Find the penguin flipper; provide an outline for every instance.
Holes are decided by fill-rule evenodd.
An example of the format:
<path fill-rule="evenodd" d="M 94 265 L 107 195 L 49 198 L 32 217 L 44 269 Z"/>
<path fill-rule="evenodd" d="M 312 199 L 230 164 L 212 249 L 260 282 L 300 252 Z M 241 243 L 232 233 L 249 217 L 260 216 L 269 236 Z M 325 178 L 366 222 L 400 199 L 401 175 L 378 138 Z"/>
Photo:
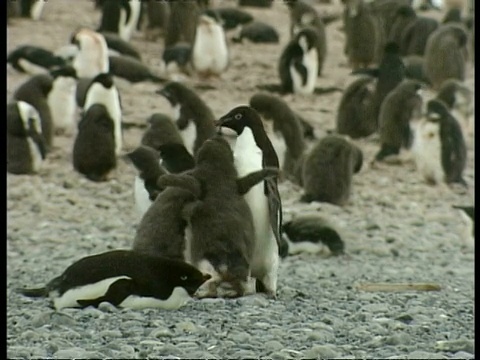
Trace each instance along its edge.
<path fill-rule="evenodd" d="M 48 291 L 46 287 L 42 287 L 40 288 L 20 288 L 16 289 L 16 292 L 28 297 L 44 297 L 48 296 Z"/>
<path fill-rule="evenodd" d="M 83 308 L 90 306 L 98 307 L 100 303 L 104 302 L 108 302 L 116 306 L 120 305 L 127 297 L 133 293 L 133 281 L 130 279 L 119 279 L 110 285 L 107 291 L 104 295 L 99 297 L 95 299 L 80 299 L 76 300 L 79 305 Z"/>
<path fill-rule="evenodd" d="M 188 191 L 192 193 L 195 198 L 200 199 L 202 196 L 202 188 L 201 184 L 197 179 L 190 175 L 186 174 L 166 174 L 161 176 L 157 180 L 157 187 L 164 188 L 170 186 L 174 187 L 178 187 Z"/>
<path fill-rule="evenodd" d="M 254 186 L 267 178 L 273 177 L 274 178 L 278 177 L 279 173 L 279 169 L 275 167 L 266 167 L 258 171 L 252 172 L 245 176 L 236 180 L 237 184 L 238 191 L 240 195 L 244 195 Z"/>
<path fill-rule="evenodd" d="M 353 71 L 349 74 L 353 75 L 357 75 L 361 74 L 363 75 L 367 75 L 378 78 L 379 74 L 379 69 L 377 68 L 362 68 Z"/>
<path fill-rule="evenodd" d="M 278 188 L 277 181 L 277 177 L 273 178 L 269 178 L 265 179 L 265 193 L 268 198 L 268 202 L 270 222 L 277 244 L 279 248 L 283 247 L 283 239 L 281 234 L 282 222 L 282 206 L 280 194 Z"/>

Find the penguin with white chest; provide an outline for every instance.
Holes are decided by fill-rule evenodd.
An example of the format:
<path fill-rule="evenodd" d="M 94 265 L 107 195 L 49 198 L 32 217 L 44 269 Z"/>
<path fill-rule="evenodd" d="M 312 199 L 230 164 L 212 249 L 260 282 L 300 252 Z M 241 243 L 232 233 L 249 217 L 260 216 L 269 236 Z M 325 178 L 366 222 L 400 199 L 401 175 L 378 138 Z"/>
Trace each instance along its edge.
<path fill-rule="evenodd" d="M 76 124 L 76 97 L 75 99 L 77 82 L 76 72 L 74 68 L 70 66 L 66 66 L 61 68 L 53 70 L 49 73 L 53 76 L 53 83 L 52 88 L 48 95 L 48 102 L 50 109 L 55 133 L 60 134 L 72 134 L 74 128 Z"/>
<path fill-rule="evenodd" d="M 98 31 L 106 31 L 116 33 L 125 41 L 129 41 L 131 38 L 137 26 L 140 16 L 140 12 L 142 4 L 140 0 L 105 0 L 102 5 L 102 13 L 101 22 Z"/>
<path fill-rule="evenodd" d="M 109 55 L 107 43 L 103 35 L 88 28 L 81 28 L 72 35 L 71 43 L 77 46 L 78 50 L 75 55 L 72 64 L 76 71 L 79 78 L 92 78 L 101 73 L 105 73 L 109 71 Z"/>
<path fill-rule="evenodd" d="M 468 186 L 462 176 L 466 165 L 467 155 L 467 151 L 462 131 L 458 122 L 450 113 L 446 105 L 440 100 L 434 99 L 427 102 L 427 114 L 425 119 L 422 119 L 415 129 L 415 134 L 413 148 L 415 162 L 418 169 L 429 184 L 449 183 L 459 183 L 465 186 Z"/>
<path fill-rule="evenodd" d="M 316 45 L 318 42 L 318 33 L 314 29 L 306 27 L 300 30 L 284 49 L 279 60 L 278 69 L 281 85 L 281 91 L 287 93 L 310 94 L 314 92 L 317 78 L 319 65 L 318 60 L 318 51 Z"/>
<path fill-rule="evenodd" d="M 283 247 L 284 240 L 281 236 L 282 216 L 282 206 L 281 199 L 278 189 L 277 178 L 267 179 L 263 182 L 252 187 L 244 196 L 249 206 L 253 216 L 255 233 L 255 248 L 251 264 L 252 275 L 257 281 L 257 290 L 265 292 L 272 297 L 276 296 L 279 259 L 279 248 Z M 259 115 L 254 109 L 248 106 L 240 106 L 233 109 L 219 119 L 216 123 L 225 137 L 230 134 L 236 138 L 233 148 L 236 169 L 240 177 L 268 166 L 279 168 L 278 158 L 272 144 L 268 138 Z"/>
<path fill-rule="evenodd" d="M 42 137 L 40 116 L 33 106 L 23 101 L 15 101 L 7 104 L 7 172 L 14 174 L 28 174 L 37 173 L 41 167 L 46 155 L 45 139 Z"/>
<path fill-rule="evenodd" d="M 83 107 L 84 111 L 88 110 L 93 104 L 103 104 L 107 110 L 114 123 L 114 132 L 115 154 L 119 155 L 122 149 L 122 144 L 123 140 L 122 133 L 122 113 L 120 95 L 114 83 L 112 75 L 108 73 L 102 73 L 94 77 L 87 90 Z"/>
<path fill-rule="evenodd" d="M 218 76 L 227 69 L 229 62 L 229 53 L 225 33 L 223 27 L 215 17 L 203 13 L 199 18 L 192 49 L 191 60 L 193 68 L 200 77 Z"/>
<path fill-rule="evenodd" d="M 203 274 L 194 267 L 181 261 L 169 259 L 128 250 L 115 250 L 85 257 L 72 264 L 59 276 L 51 280 L 45 287 L 33 289 L 17 289 L 21 294 L 31 297 L 49 297 L 53 302 L 53 306 L 57 311 L 66 308 L 84 308 L 90 306 L 98 307 L 102 302 L 108 302 L 120 308 L 140 309 L 149 308 L 159 308 L 169 310 L 175 310 L 185 305 L 201 285 L 211 277 L 207 274 Z"/>
<path fill-rule="evenodd" d="M 166 84 L 163 88 L 155 92 L 165 97 L 169 102 L 174 113 L 173 119 L 179 129 L 186 148 L 191 154 L 195 154 L 203 143 L 206 140 L 215 134 L 215 127 L 214 123 L 215 119 L 212 111 L 206 103 L 196 94 L 194 90 L 179 82 L 172 81 Z"/>

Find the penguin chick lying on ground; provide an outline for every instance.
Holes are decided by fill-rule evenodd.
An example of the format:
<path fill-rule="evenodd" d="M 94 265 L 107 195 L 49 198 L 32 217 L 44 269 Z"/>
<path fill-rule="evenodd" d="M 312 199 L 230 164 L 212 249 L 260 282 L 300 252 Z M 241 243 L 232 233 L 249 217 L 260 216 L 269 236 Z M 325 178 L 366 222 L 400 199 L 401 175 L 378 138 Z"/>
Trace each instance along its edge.
<path fill-rule="evenodd" d="M 207 296 L 217 296 L 219 286 L 223 283 L 228 283 L 233 290 L 224 296 L 242 296 L 246 293 L 251 271 L 250 264 L 254 247 L 254 231 L 252 214 L 243 196 L 253 186 L 268 177 L 278 175 L 278 168 L 266 168 L 239 179 L 234 163 L 233 153 L 227 141 L 221 137 L 217 136 L 206 141 L 199 150 L 196 160 L 196 165 L 194 169 L 187 173 L 175 175 L 171 174 L 160 177 L 157 183 L 160 187 L 173 186 L 188 190 L 194 195 L 197 201 L 187 204 L 183 210 L 183 216 L 191 228 L 191 237 L 187 236 L 187 248 L 190 252 L 188 261 L 201 270 L 212 275 L 212 279 L 209 283 Z"/>
<path fill-rule="evenodd" d="M 184 262 L 136 252 L 127 250 L 114 250 L 82 258 L 71 265 L 59 276 L 50 281 L 45 287 L 34 289 L 17 289 L 21 294 L 31 297 L 50 297 L 56 310 L 69 307 L 80 308 L 91 306 L 97 307 L 101 302 L 108 302 L 118 307 L 137 309 L 153 307 L 171 310 L 177 309 L 184 305 L 203 283 L 209 279 L 210 275 L 202 273 L 194 267 Z"/>

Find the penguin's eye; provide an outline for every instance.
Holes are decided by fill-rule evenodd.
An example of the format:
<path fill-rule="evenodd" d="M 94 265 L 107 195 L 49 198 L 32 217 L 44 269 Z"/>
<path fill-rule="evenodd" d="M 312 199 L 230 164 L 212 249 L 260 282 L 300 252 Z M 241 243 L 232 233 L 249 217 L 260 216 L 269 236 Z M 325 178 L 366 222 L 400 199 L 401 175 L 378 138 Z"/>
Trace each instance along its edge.
<path fill-rule="evenodd" d="M 188 276 L 186 275 L 182 276 L 179 278 L 183 281 L 186 281 L 188 278 Z"/>
<path fill-rule="evenodd" d="M 242 118 L 242 114 L 238 113 L 239 114 L 235 114 L 234 118 L 237 120 L 240 120 Z"/>

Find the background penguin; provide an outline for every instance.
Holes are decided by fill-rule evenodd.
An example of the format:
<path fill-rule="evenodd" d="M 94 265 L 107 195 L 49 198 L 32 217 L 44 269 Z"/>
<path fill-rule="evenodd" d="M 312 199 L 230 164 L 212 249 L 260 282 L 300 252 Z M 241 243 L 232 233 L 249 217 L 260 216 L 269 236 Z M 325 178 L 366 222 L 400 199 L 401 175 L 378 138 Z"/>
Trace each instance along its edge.
<path fill-rule="evenodd" d="M 474 223 L 475 219 L 474 214 L 474 206 L 461 206 L 453 205 L 452 207 L 456 209 L 460 210 L 463 216 L 461 217 L 467 218 L 464 220 L 467 220 L 471 225 L 471 236 L 474 237 Z"/>
<path fill-rule="evenodd" d="M 140 216 L 143 216 L 157 196 L 159 195 L 160 191 L 156 184 L 158 177 L 166 173 L 159 164 L 160 158 L 159 152 L 154 149 L 143 145 L 125 155 L 125 158 L 129 160 L 135 167 L 138 170 L 139 174 L 135 176 L 134 187 L 134 197 L 136 210 Z"/>
<path fill-rule="evenodd" d="M 73 263 L 59 276 L 50 281 L 45 287 L 34 289 L 18 289 L 21 294 L 32 297 L 50 297 L 56 310 L 72 307 L 77 308 L 84 308 L 90 306 L 98 307 L 101 302 L 108 302 L 118 307 L 125 308 L 140 309 L 153 307 L 171 310 L 177 309 L 184 305 L 203 283 L 210 278 L 208 274 L 203 274 L 192 266 L 183 262 L 127 250 L 114 250 L 108 252 L 87 256 Z"/>
<path fill-rule="evenodd" d="M 300 0 L 290 0 L 285 4 L 288 6 L 290 14 L 290 35 L 292 39 L 301 29 L 308 27 L 316 30 L 317 32 L 316 42 L 315 46 L 317 50 L 318 64 L 318 75 L 321 75 L 324 63 L 327 53 L 327 40 L 324 22 L 314 7 L 307 3 Z"/>
<path fill-rule="evenodd" d="M 137 60 L 141 61 L 141 56 L 138 50 L 130 43 L 124 40 L 115 33 L 107 32 L 102 31 L 101 34 L 104 38 L 106 42 L 107 46 L 109 50 L 125 56 L 129 56 Z"/>
<path fill-rule="evenodd" d="M 218 18 L 221 24 L 225 31 L 231 30 L 248 23 L 252 22 L 254 18 L 250 13 L 234 7 L 213 7 L 205 10 L 203 13 L 211 17 Z"/>
<path fill-rule="evenodd" d="M 171 77 L 176 74 L 181 73 L 185 74 L 188 76 L 192 74 L 193 72 L 192 66 L 190 61 L 191 55 L 192 45 L 188 43 L 184 42 L 179 42 L 174 45 L 164 48 L 162 55 L 162 60 L 161 65 L 163 69 L 162 73 L 167 74 L 165 75 Z"/>
<path fill-rule="evenodd" d="M 255 232 L 255 248 L 252 263 L 252 276 L 257 279 L 256 283 L 257 291 L 265 292 L 271 296 L 276 294 L 279 261 L 279 249 L 286 249 L 281 233 L 282 219 L 282 204 L 277 179 L 266 179 L 263 184 L 258 184 L 244 195 L 253 215 Z M 235 166 L 240 177 L 268 166 L 279 168 L 278 158 L 271 142 L 268 138 L 259 115 L 253 108 L 246 106 L 237 106 L 219 119 L 216 123 L 223 135 L 229 129 L 233 131 L 236 138 L 234 148 Z"/>
<path fill-rule="evenodd" d="M 241 6 L 253 7 L 264 8 L 268 8 L 272 6 L 272 4 L 273 0 L 238 0 L 238 6 L 243 7 Z"/>
<path fill-rule="evenodd" d="M 199 96 L 191 89 L 185 85 L 178 82 L 168 82 L 165 87 L 155 92 L 166 98 L 170 103 L 175 114 L 174 120 L 180 130 L 181 135 L 187 149 L 190 153 L 195 154 L 198 150 L 205 140 L 209 138 L 215 134 L 214 116 L 211 110 Z"/>
<path fill-rule="evenodd" d="M 372 101 L 370 102 L 369 109 L 369 115 L 373 121 L 375 121 L 378 127 L 378 119 L 381 105 L 388 93 L 394 89 L 405 77 L 405 66 L 400 55 L 398 44 L 390 42 L 385 45 L 383 57 L 378 67 L 379 68 L 367 69 L 360 69 L 352 73 L 355 74 L 365 74 L 375 76 L 377 79 Z"/>
<path fill-rule="evenodd" d="M 440 26 L 435 32 L 433 32 L 426 43 L 424 69 L 426 75 L 429 79 L 433 89 L 438 90 L 443 82 L 449 78 L 454 78 L 463 81 L 465 78 L 467 33 L 461 25 L 451 23 Z"/>
<path fill-rule="evenodd" d="M 163 82 L 167 80 L 160 76 L 155 74 L 145 65 L 140 61 L 128 56 L 109 56 L 110 72 L 112 75 L 120 77 L 129 81 L 133 83 L 145 81 L 159 82 Z"/>
<path fill-rule="evenodd" d="M 192 66 L 196 73 L 201 77 L 218 76 L 227 69 L 229 62 L 229 52 L 225 34 L 223 28 L 216 17 L 202 14 L 198 20 L 195 36 L 192 48 L 191 59 Z"/>
<path fill-rule="evenodd" d="M 45 141 L 41 132 L 41 122 L 40 117 L 36 109 L 31 105 L 22 101 L 14 101 L 7 104 L 7 172 L 14 174 L 30 174 L 37 173 L 41 167 L 46 155 Z"/>
<path fill-rule="evenodd" d="M 79 49 L 74 59 L 72 64 L 76 71 L 79 78 L 88 77 L 94 77 L 100 73 L 105 73 L 109 71 L 108 47 L 103 35 L 87 28 L 81 28 L 72 35 L 71 43 L 76 45 Z"/>
<path fill-rule="evenodd" d="M 282 52 L 279 60 L 278 69 L 281 85 L 281 91 L 284 93 L 291 93 L 310 94 L 314 92 L 318 73 L 318 50 L 316 46 L 318 42 L 318 35 L 316 31 L 311 28 L 302 28 L 286 46 Z"/>
<path fill-rule="evenodd" d="M 273 123 L 273 133 L 267 133 L 274 147 L 283 171 L 287 177 L 295 182 L 297 164 L 306 149 L 303 133 L 303 128 L 296 115 L 284 100 L 280 97 L 263 93 L 257 93 L 252 96 L 249 103 L 251 107 L 257 111 L 265 120 Z"/>
<path fill-rule="evenodd" d="M 436 99 L 441 100 L 447 107 L 451 113 L 460 123 L 465 138 L 468 136 L 473 134 L 473 128 L 474 116 L 473 111 L 474 101 L 474 93 L 461 82 L 455 79 L 450 78 L 443 82 L 437 94 Z"/>
<path fill-rule="evenodd" d="M 122 135 L 122 112 L 119 92 L 118 91 L 114 83 L 111 75 L 107 73 L 101 73 L 93 78 L 86 92 L 84 107 L 83 106 L 84 111 L 94 104 L 103 104 L 107 110 L 111 119 L 113 120 L 114 132 L 115 154 L 119 155 L 122 149 L 123 138 Z"/>
<path fill-rule="evenodd" d="M 48 95 L 48 102 L 51 113 L 54 128 L 56 134 L 60 134 L 64 133 L 68 134 L 72 134 L 76 124 L 76 93 L 77 79 L 75 69 L 71 66 L 64 66 L 66 67 L 59 68 L 50 72 L 53 78 L 52 88 Z"/>
<path fill-rule="evenodd" d="M 379 128 L 381 148 L 375 156 L 375 161 L 381 161 L 391 155 L 398 155 L 401 148 L 409 149 L 412 145 L 413 137 L 410 121 L 415 117 L 419 117 L 422 106 L 422 98 L 419 93 L 421 86 L 418 81 L 405 79 L 389 93 L 382 103 L 379 116 Z"/>
<path fill-rule="evenodd" d="M 419 16 L 412 22 L 406 27 L 402 33 L 400 44 L 400 50 L 401 54 L 405 56 L 410 55 L 416 55 L 423 56 L 425 52 L 427 42 L 430 36 L 439 26 L 439 22 L 435 19 L 427 17 L 421 17 Z"/>
<path fill-rule="evenodd" d="M 90 180 L 95 181 L 106 181 L 111 171 L 116 167 L 117 163 L 115 151 L 115 137 L 114 132 L 115 124 L 106 106 L 102 104 L 94 103 L 85 110 L 78 125 L 78 131 L 74 141 L 73 152 L 73 166 L 75 170 L 84 175 Z"/>
<path fill-rule="evenodd" d="M 66 65 L 65 60 L 46 49 L 37 46 L 27 45 L 23 45 L 10 52 L 7 57 L 7 62 L 15 69 L 20 72 L 32 74 L 37 74 L 44 73 L 53 68 Z"/>
<path fill-rule="evenodd" d="M 180 42 L 185 42 L 193 46 L 200 10 L 200 9 L 196 1 L 176 1 L 170 3 L 170 15 L 166 33 L 164 39 L 164 49 L 168 48 Z"/>
<path fill-rule="evenodd" d="M 327 246 L 333 256 L 340 255 L 345 253 L 345 244 L 338 231 L 328 219 L 317 214 L 297 215 L 291 220 L 284 223 L 282 229 L 283 233 L 287 235 L 289 247 L 289 255 L 293 255 L 302 252 L 318 253 L 324 245 Z"/>
<path fill-rule="evenodd" d="M 100 24 L 98 31 L 106 31 L 116 33 L 125 41 L 129 41 L 131 38 L 137 26 L 140 14 L 141 3 L 140 0 L 104 0 L 102 6 L 102 14 Z"/>
<path fill-rule="evenodd" d="M 18 4 L 18 15 L 21 17 L 31 18 L 31 19 L 36 21 L 40 20 L 43 10 L 46 1 L 38 0 L 20 0 Z"/>
<path fill-rule="evenodd" d="M 360 171 L 363 163 L 363 155 L 361 150 L 357 146 L 338 136 L 332 135 L 327 135 L 314 146 L 305 157 L 302 168 L 302 185 L 304 190 L 304 194 L 299 201 L 306 202 L 310 202 L 315 201 L 331 203 L 335 205 L 342 206 L 346 204 L 350 197 L 352 184 L 352 175 Z"/>
<path fill-rule="evenodd" d="M 143 0 L 142 5 L 143 5 L 142 12 L 144 18 L 145 16 L 143 30 L 146 41 L 155 41 L 159 36 L 164 36 L 168 23 L 170 15 L 170 6 L 169 2 L 165 1 L 160 1 L 151 0 L 144 2 Z"/>
<path fill-rule="evenodd" d="M 462 175 L 466 165 L 467 151 L 461 128 L 458 122 L 449 112 L 446 105 L 442 101 L 435 99 L 431 99 L 427 104 L 427 113 L 426 117 L 416 125 L 413 149 L 414 153 L 414 157 L 417 168 L 423 176 L 427 183 L 432 184 L 438 184 L 444 182 L 448 184 L 453 183 L 459 183 L 465 186 L 467 185 Z"/>
<path fill-rule="evenodd" d="M 239 43 L 243 42 L 243 39 L 246 39 L 254 43 L 279 43 L 279 36 L 278 32 L 275 28 L 268 24 L 258 21 L 253 21 L 240 27 L 237 35 L 232 38 L 233 42 Z"/>
<path fill-rule="evenodd" d="M 354 139 L 368 136 L 374 133 L 377 129 L 377 121 L 374 117 L 370 116 L 370 112 L 369 108 L 373 100 L 373 96 L 375 89 L 375 78 L 371 76 L 360 76 L 348 85 L 342 95 L 338 108 L 336 120 L 336 132 L 343 135 L 347 135 Z"/>
<path fill-rule="evenodd" d="M 161 165 L 170 173 L 180 173 L 193 168 L 195 164 L 194 158 L 187 150 L 183 144 L 179 143 L 166 143 L 159 146 L 158 149 L 160 153 L 161 161 Z"/>
<path fill-rule="evenodd" d="M 34 107 L 40 116 L 42 131 L 42 135 L 45 139 L 47 152 L 50 151 L 53 145 L 53 124 L 51 111 L 48 102 L 48 98 L 53 86 L 53 79 L 50 74 L 40 74 L 31 77 L 17 88 L 13 94 L 13 98 L 18 101 L 23 101 L 28 103 Z"/>
<path fill-rule="evenodd" d="M 424 57 L 416 55 L 410 55 L 401 58 L 405 66 L 405 77 L 411 79 L 417 80 L 430 87 L 431 85 L 429 80 L 425 74 L 424 67 Z"/>
<path fill-rule="evenodd" d="M 234 163 L 233 153 L 227 141 L 219 136 L 206 140 L 197 153 L 195 168 L 187 173 L 175 175 L 168 175 L 160 177 L 157 184 L 161 186 L 172 186 L 188 189 L 196 195 L 197 201 L 187 205 L 183 211 L 183 215 L 191 226 L 191 238 L 187 237 L 190 244 L 190 262 L 202 271 L 212 274 L 207 296 L 217 296 L 217 287 L 226 281 L 232 288 L 234 296 L 243 296 L 248 290 L 248 283 L 250 275 L 250 264 L 254 248 L 254 231 L 252 215 L 250 209 L 243 196 L 251 187 L 264 179 L 269 174 L 268 170 L 278 170 L 276 168 L 259 170 L 264 175 L 253 178 L 251 174 L 247 174 L 243 179 L 239 179 Z M 244 187 L 240 190 L 237 181 L 243 182 Z M 244 184 L 252 179 L 249 184 Z"/>
<path fill-rule="evenodd" d="M 385 34 L 380 19 L 369 9 L 367 4 L 362 0 L 344 0 L 343 2 L 345 7 L 344 14 L 345 42 L 345 54 L 352 69 L 366 68 L 371 65 L 376 64 L 380 61 L 385 42 Z"/>
<path fill-rule="evenodd" d="M 148 127 L 144 132 L 141 139 L 141 144 L 147 146 L 151 147 L 158 151 L 160 146 L 167 143 L 175 143 L 183 145 L 183 141 L 181 136 L 176 125 L 169 116 L 163 113 L 154 113 L 147 119 Z"/>

